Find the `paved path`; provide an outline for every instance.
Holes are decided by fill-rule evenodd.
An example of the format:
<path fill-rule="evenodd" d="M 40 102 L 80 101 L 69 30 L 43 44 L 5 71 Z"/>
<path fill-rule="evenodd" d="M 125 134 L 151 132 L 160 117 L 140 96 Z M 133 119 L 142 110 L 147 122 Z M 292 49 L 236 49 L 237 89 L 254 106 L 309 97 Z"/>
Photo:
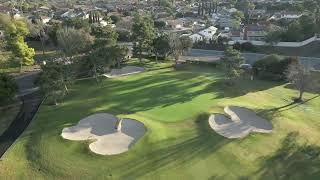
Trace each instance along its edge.
<path fill-rule="evenodd" d="M 184 60 L 196 60 L 208 62 L 213 62 L 218 60 L 222 57 L 224 53 L 223 51 L 211 50 L 196 49 L 192 49 L 186 56 L 182 56 L 181 59 Z M 320 65 L 320 58 L 312 57 L 298 57 L 299 60 L 308 68 L 312 68 Z M 264 57 L 267 54 L 253 53 L 242 53 L 242 55 L 246 61 L 246 63 L 252 64 L 258 60 Z"/>
<path fill-rule="evenodd" d="M 24 75 L 16 78 L 19 89 L 18 95 L 22 102 L 20 111 L 13 122 L 12 122 L 8 128 L 0 137 L 0 159 L 4 154 L 14 142 L 23 132 L 26 129 L 33 118 L 39 107 L 43 98 L 41 94 L 34 85 L 34 81 L 37 76 L 37 73 L 28 73 Z"/>

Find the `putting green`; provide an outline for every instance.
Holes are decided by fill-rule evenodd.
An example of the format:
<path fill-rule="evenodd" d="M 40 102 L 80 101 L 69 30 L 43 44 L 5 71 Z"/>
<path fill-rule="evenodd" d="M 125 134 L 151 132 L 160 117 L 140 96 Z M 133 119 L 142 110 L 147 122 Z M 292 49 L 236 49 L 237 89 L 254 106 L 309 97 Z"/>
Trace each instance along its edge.
<path fill-rule="evenodd" d="M 297 95 L 297 91 L 286 88 L 284 84 L 261 81 L 238 80 L 234 87 L 229 87 L 220 81 L 224 74 L 212 67 L 188 66 L 183 70 L 175 71 L 166 63 L 158 64 L 148 63 L 144 65 L 148 71 L 140 74 L 112 79 L 105 79 L 100 86 L 92 80 L 79 81 L 70 88 L 70 94 L 60 106 L 52 106 L 42 105 L 39 112 L 28 128 L 9 150 L 0 163 L 0 179 L 232 179 L 276 179 L 280 177 L 284 179 L 318 179 L 320 170 L 317 152 L 320 136 L 320 126 L 319 122 L 320 98 L 315 98 L 302 105 L 285 106 L 291 102 L 290 98 Z M 139 119 L 149 131 L 126 153 L 112 156 L 103 156 L 92 153 L 87 146 L 92 142 L 74 142 L 63 139 L 60 135 L 63 128 L 75 125 L 79 120 L 91 114 L 107 112 L 123 118 Z M 209 127 L 208 120 L 209 115 L 213 113 L 223 113 L 223 108 L 229 105 L 251 108 L 260 116 L 270 121 L 273 126 L 273 134 L 252 134 L 241 140 L 229 140 L 217 134 Z M 307 93 L 305 97 L 310 100 L 316 95 Z M 306 142 L 314 146 L 302 145 Z"/>

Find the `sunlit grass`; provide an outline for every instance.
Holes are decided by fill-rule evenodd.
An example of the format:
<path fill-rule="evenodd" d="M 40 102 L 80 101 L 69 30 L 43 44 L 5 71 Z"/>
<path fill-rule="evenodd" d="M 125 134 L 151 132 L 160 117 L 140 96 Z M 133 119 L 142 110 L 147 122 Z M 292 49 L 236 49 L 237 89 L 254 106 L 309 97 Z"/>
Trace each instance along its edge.
<path fill-rule="evenodd" d="M 233 87 L 227 86 L 222 80 L 224 75 L 217 69 L 210 67 L 188 66 L 184 70 L 174 71 L 169 63 L 146 63 L 147 72 L 131 76 L 112 79 L 106 79 L 98 86 L 94 80 L 87 80 L 79 81 L 70 88 L 71 92 L 59 106 L 42 105 L 38 114 L 24 133 L 9 150 L 0 165 L 0 178 L 30 179 L 154 179 L 236 179 L 249 177 L 253 179 L 275 179 L 279 178 L 264 172 L 273 165 L 266 166 L 264 162 L 282 147 L 282 141 L 291 131 L 300 132 L 297 141 L 302 144 L 307 143 L 320 145 L 320 125 L 319 120 L 320 98 L 316 98 L 302 105 L 279 108 L 291 103 L 291 98 L 297 95 L 297 91 L 286 88 L 285 84 L 255 80 L 239 79 Z M 96 155 L 90 151 L 86 142 L 77 142 L 65 140 L 60 137 L 61 129 L 76 123 L 82 118 L 97 112 L 104 112 L 111 113 L 117 116 L 134 118 L 144 123 L 148 130 L 144 137 L 128 152 L 120 155 L 110 156 L 104 156 Z M 236 105 L 250 108 L 273 123 L 274 131 L 270 134 L 253 134 L 243 139 L 237 140 L 228 140 L 214 133 L 209 127 L 207 122 L 209 114 L 215 112 L 223 113 L 223 108 L 227 105 Z M 315 94 L 306 93 L 305 99 L 313 98 Z M 303 174 L 303 168 L 295 170 L 298 174 Z M 279 107 L 277 111 L 270 110 Z"/>

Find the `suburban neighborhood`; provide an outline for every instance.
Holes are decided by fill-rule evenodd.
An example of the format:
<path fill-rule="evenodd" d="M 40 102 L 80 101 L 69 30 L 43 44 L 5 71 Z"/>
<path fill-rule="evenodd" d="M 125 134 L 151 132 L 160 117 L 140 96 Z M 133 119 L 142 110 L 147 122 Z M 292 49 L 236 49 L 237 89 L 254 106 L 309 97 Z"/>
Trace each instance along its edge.
<path fill-rule="evenodd" d="M 0 0 L 0 179 L 165 179 L 280 180 L 320 179 L 320 0 L 44 0 Z"/>

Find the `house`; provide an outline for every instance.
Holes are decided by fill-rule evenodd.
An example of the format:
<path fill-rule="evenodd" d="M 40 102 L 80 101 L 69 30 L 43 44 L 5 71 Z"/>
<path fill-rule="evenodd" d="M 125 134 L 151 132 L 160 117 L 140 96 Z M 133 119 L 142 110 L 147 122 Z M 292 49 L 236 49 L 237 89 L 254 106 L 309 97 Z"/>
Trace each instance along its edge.
<path fill-rule="evenodd" d="M 242 40 L 243 38 L 243 32 L 239 30 L 234 30 L 229 33 L 229 39 L 230 37 L 233 41 Z"/>
<path fill-rule="evenodd" d="M 247 25 L 249 26 L 245 26 L 243 30 L 243 40 L 256 41 L 260 41 L 264 40 L 266 33 L 265 27 L 260 25 Z"/>
<path fill-rule="evenodd" d="M 166 23 L 167 26 L 173 29 L 181 29 L 184 25 L 184 21 L 179 19 L 175 19 L 173 20 L 167 20 Z"/>
<path fill-rule="evenodd" d="M 211 26 L 197 33 L 203 36 L 205 38 L 203 39 L 209 40 L 213 39 L 218 29 L 216 27 L 212 26 Z"/>
<path fill-rule="evenodd" d="M 76 18 L 88 19 L 89 17 L 89 13 L 86 12 L 81 10 L 76 10 L 78 11 L 71 9 L 60 15 L 61 18 L 66 18 L 66 19 L 70 18 L 74 18 L 78 17 Z"/>
<path fill-rule="evenodd" d="M 196 33 L 189 36 L 189 37 L 192 41 L 193 43 L 201 41 L 203 41 L 203 36 L 202 36 L 199 34 Z"/>
<path fill-rule="evenodd" d="M 250 16 L 250 20 L 255 20 L 266 19 L 268 16 L 268 14 L 266 10 L 264 9 L 252 9 L 254 10 L 250 10 L 249 13 L 251 14 Z"/>
<path fill-rule="evenodd" d="M 37 24 L 39 22 L 43 22 L 41 23 L 46 24 L 52 19 L 51 17 L 43 16 L 29 16 L 28 15 L 27 20 L 33 24 Z"/>
<path fill-rule="evenodd" d="M 201 41 L 205 40 L 206 41 L 212 40 L 216 38 L 216 34 L 218 29 L 216 27 L 212 26 L 211 26 L 207 28 L 189 36 L 192 40 L 194 42 Z"/>
<path fill-rule="evenodd" d="M 49 23 L 49 21 L 53 18 L 45 16 L 41 16 L 40 18 L 43 24 L 45 24 Z"/>
<path fill-rule="evenodd" d="M 296 20 L 294 19 L 299 19 L 303 14 L 292 13 L 288 12 L 284 12 L 280 13 L 276 13 L 267 20 L 277 20 L 275 21 L 283 19 L 289 21 Z"/>
<path fill-rule="evenodd" d="M 233 18 L 229 15 L 220 15 L 218 16 L 217 25 L 219 25 L 219 27 L 223 28 L 228 27 L 232 27 L 234 26 L 234 22 Z"/>

